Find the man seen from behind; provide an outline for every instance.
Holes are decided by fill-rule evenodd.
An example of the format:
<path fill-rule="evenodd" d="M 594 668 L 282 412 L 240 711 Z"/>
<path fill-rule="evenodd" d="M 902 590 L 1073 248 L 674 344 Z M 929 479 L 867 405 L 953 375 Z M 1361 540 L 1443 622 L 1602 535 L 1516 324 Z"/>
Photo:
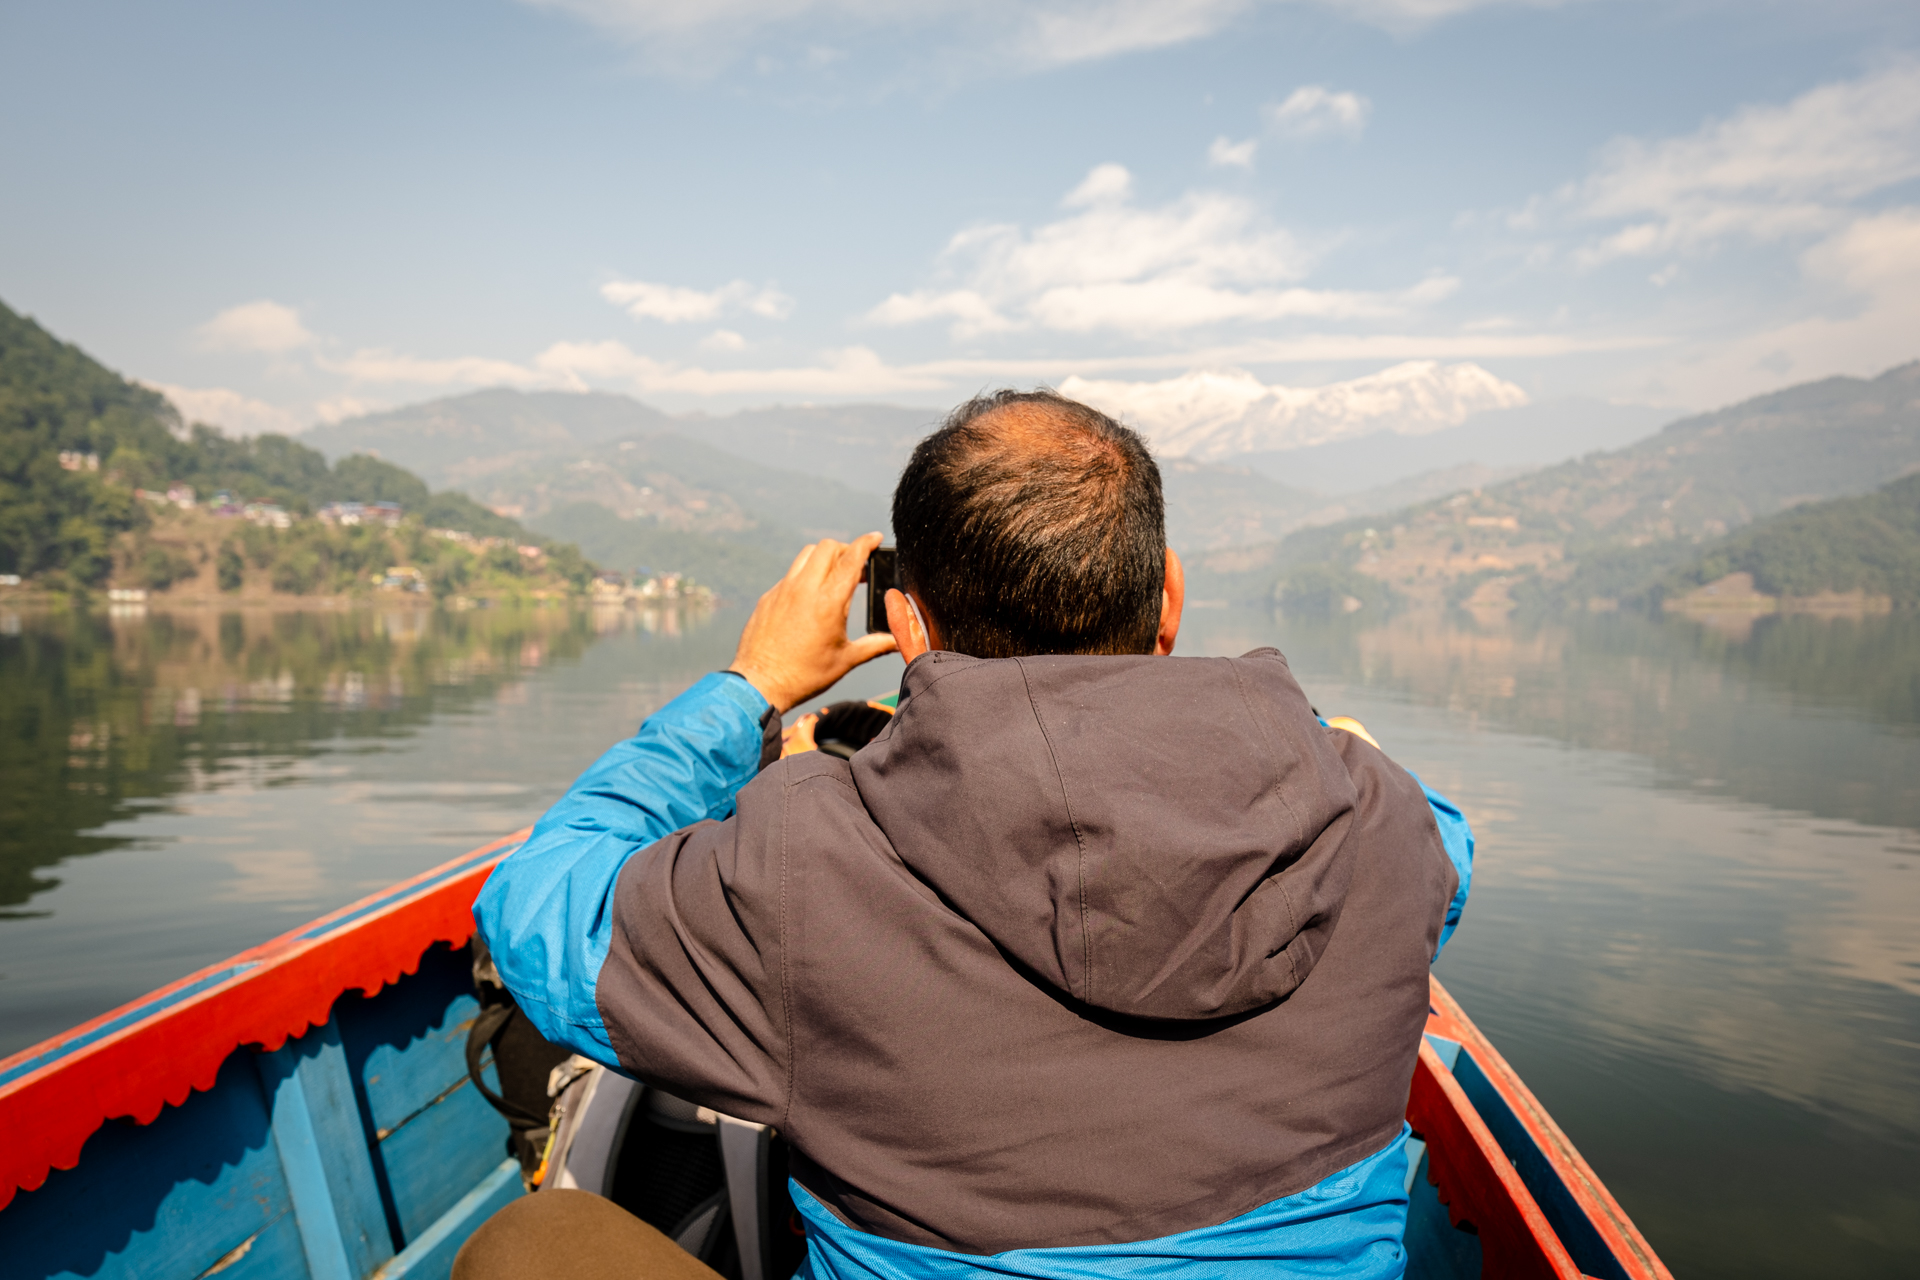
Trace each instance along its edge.
<path fill-rule="evenodd" d="M 1230 658 L 1173 657 L 1184 601 L 1183 568 L 1166 543 L 1160 474 L 1139 436 L 1090 408 L 1045 391 L 971 400 L 916 449 L 892 499 L 902 590 L 886 594 L 891 632 L 849 641 L 844 626 L 863 563 L 881 536 L 810 546 L 753 612 L 731 670 L 703 678 L 592 767 L 486 884 L 475 913 L 505 983 L 545 1037 L 704 1108 L 776 1128 L 790 1143 L 812 1278 L 1400 1276 L 1407 1196 L 1405 1103 L 1428 1006 L 1428 965 L 1460 916 L 1472 839 L 1458 813 L 1359 734 L 1323 725 L 1277 650 Z M 539 1238 L 552 1275 L 712 1275 L 658 1236 L 659 1253 L 605 1200 L 559 1230 L 564 1195 L 522 1200 L 468 1245 L 461 1277 L 507 1274 L 513 1241 Z M 896 645 L 907 663 L 897 715 L 850 762 L 816 750 L 777 758 L 780 715 Z"/>

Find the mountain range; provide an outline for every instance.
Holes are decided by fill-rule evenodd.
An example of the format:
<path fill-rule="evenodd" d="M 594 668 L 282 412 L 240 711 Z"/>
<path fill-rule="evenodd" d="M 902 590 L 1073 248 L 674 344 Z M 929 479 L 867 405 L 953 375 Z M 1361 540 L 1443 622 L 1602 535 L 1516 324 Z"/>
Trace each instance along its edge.
<path fill-rule="evenodd" d="M 808 536 L 841 536 L 887 525 L 887 496 L 913 445 L 942 420 L 940 410 L 884 405 L 776 406 L 724 415 L 672 416 L 623 395 L 491 389 L 315 427 L 303 439 L 333 457 L 370 450 L 438 484 L 457 488 L 551 536 L 579 541 L 587 555 L 619 567 L 693 555 L 699 537 L 737 544 L 725 559 L 725 573 L 764 573 Z M 1433 426 L 1490 377 L 1472 366 L 1402 366 L 1396 377 L 1336 384 L 1338 404 L 1426 404 L 1413 418 L 1354 412 L 1340 438 L 1296 448 L 1233 455 L 1211 445 L 1198 457 L 1162 449 L 1171 541 L 1185 551 L 1215 550 L 1273 540 L 1296 528 L 1377 512 L 1508 478 L 1523 469 L 1615 444 L 1654 429 L 1658 411 L 1581 401 L 1526 405 L 1468 413 L 1458 425 Z M 1460 381 L 1465 389 L 1451 400 L 1413 392 L 1426 377 Z M 1271 446 L 1274 436 L 1241 433 L 1240 442 Z M 580 506 L 598 507 L 628 524 L 611 524 Z M 1488 394 L 1493 404 L 1519 396 L 1516 390 Z M 738 545 L 758 548 L 742 561 Z"/>
<path fill-rule="evenodd" d="M 1149 438 L 1158 454 L 1209 462 L 1251 453 L 1300 449 L 1384 432 L 1415 436 L 1457 426 L 1476 413 L 1528 404 L 1525 390 L 1469 362 L 1444 366 L 1435 361 L 1409 361 L 1361 378 L 1306 388 L 1265 384 L 1243 370 L 1201 370 L 1158 382 L 1103 381 L 1069 377 L 1059 390 L 1133 424 Z"/>
<path fill-rule="evenodd" d="M 1721 540 L 1754 522 L 1809 502 L 1865 493 L 1920 468 L 1920 361 L 1869 379 L 1840 377 L 1794 386 L 1707 414 L 1681 419 L 1640 442 L 1533 471 L 1513 479 L 1367 518 L 1296 530 L 1283 539 L 1201 558 L 1194 576 L 1202 591 L 1239 599 L 1265 596 L 1282 577 L 1299 572 L 1351 571 L 1411 596 L 1490 602 L 1506 589 L 1567 606 L 1647 596 L 1665 576 L 1709 553 Z"/>

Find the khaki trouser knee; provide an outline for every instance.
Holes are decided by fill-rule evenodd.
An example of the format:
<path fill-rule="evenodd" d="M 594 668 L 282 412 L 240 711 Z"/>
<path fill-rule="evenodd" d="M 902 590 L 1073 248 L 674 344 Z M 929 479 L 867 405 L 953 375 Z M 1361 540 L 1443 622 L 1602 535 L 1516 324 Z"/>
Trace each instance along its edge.
<path fill-rule="evenodd" d="M 655 1280 L 719 1280 L 718 1274 L 674 1244 L 667 1236 L 605 1198 L 578 1190 L 549 1190 L 514 1200 L 481 1225 L 461 1248 L 452 1268 L 453 1280 Z"/>

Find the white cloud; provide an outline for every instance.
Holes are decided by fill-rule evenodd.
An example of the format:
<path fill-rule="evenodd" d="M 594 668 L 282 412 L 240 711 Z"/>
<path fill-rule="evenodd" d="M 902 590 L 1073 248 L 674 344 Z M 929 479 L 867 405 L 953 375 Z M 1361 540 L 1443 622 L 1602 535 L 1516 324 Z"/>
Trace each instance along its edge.
<path fill-rule="evenodd" d="M 234 435 L 250 435 L 262 433 L 292 433 L 301 430 L 307 424 L 285 409 L 226 388 L 193 388 L 155 383 L 150 385 L 169 399 L 187 423 L 207 423 Z"/>
<path fill-rule="evenodd" d="M 1163 352 L 1148 356 L 990 359 L 964 357 L 893 365 L 863 345 L 827 352 L 815 364 L 759 369 L 713 369 L 644 357 L 618 341 L 555 343 L 537 356 L 525 372 L 551 386 L 575 389 L 615 385 L 643 394 L 669 394 L 699 398 L 765 396 L 842 397 L 963 392 L 989 384 L 1049 383 L 1082 389 L 1140 422 L 1171 423 L 1170 405 L 1208 403 L 1233 394 L 1230 384 L 1257 388 L 1245 401 L 1286 402 L 1298 443 L 1340 416 L 1352 434 L 1383 428 L 1414 434 L 1454 423 L 1472 411 L 1526 402 L 1524 393 L 1469 363 L 1442 367 L 1431 358 L 1529 358 L 1649 346 L 1650 339 L 1578 339 L 1529 335 L 1329 335 L 1188 352 Z M 1216 372 L 1237 361 L 1245 363 L 1403 360 L 1415 359 L 1367 378 L 1304 390 L 1265 386 L 1240 371 Z M 1090 376 L 1146 369 L 1180 370 L 1180 376 L 1157 382 L 1089 381 Z M 1193 447 L 1192 441 L 1174 440 L 1179 453 Z M 1264 448 L 1292 447 L 1282 443 L 1244 446 Z M 1255 408 L 1270 419 L 1280 410 Z M 1191 372 L 1198 364 L 1217 371 Z"/>
<path fill-rule="evenodd" d="M 369 347 L 341 359 L 320 358 L 316 362 L 323 370 L 343 375 L 354 382 L 381 385 L 459 386 L 534 386 L 546 381 L 541 374 L 509 361 L 485 357 L 422 358 Z"/>
<path fill-rule="evenodd" d="M 1431 360 L 1406 362 L 1362 378 L 1307 389 L 1265 384 L 1249 373 L 1234 369 L 1196 371 L 1158 382 L 1095 381 L 1072 376 L 1060 384 L 1061 393 L 1084 400 L 1139 427 L 1161 455 L 1210 460 L 1251 452 L 1284 450 L 1387 431 L 1408 435 L 1425 434 L 1459 424 L 1473 413 L 1528 403 L 1524 390 L 1471 363 L 1441 365 Z"/>
<path fill-rule="evenodd" d="M 822 29 L 912 29 L 944 24 L 960 28 L 959 37 L 940 41 L 944 46 L 967 42 L 992 50 L 1001 60 L 1041 67 L 1075 63 L 1190 42 L 1216 34 L 1245 13 L 1265 5 L 1307 2 L 1387 30 L 1408 31 L 1476 8 L 1516 4 L 1542 8 L 1556 0 L 1025 0 L 680 0 L 522 0 L 529 6 L 571 14 L 651 52 L 657 67 L 684 73 L 691 67 L 709 67 L 762 35 L 810 36 Z"/>
<path fill-rule="evenodd" d="M 1251 0 L 1106 0 L 1098 3 L 1035 5 L 1025 13 L 1024 29 L 1016 29 L 1013 45 L 1028 60 L 1044 65 L 1072 63 L 1180 44 L 1211 35 L 1252 6 Z"/>
<path fill-rule="evenodd" d="M 712 321 L 727 313 L 747 312 L 768 319 L 785 319 L 792 311 L 795 302 L 772 285 L 754 286 L 743 280 L 736 280 L 711 291 L 640 281 L 613 281 L 601 287 L 602 297 L 637 318 L 658 320 L 668 323 Z"/>
<path fill-rule="evenodd" d="M 1259 141 L 1251 138 L 1235 143 L 1224 136 L 1214 139 L 1208 150 L 1208 163 L 1215 167 L 1236 167 L 1250 170 L 1253 166 Z"/>
<path fill-rule="evenodd" d="M 1859 217 L 1802 253 L 1798 263 L 1812 296 L 1804 314 L 1783 324 L 1761 326 L 1737 337 L 1687 349 L 1649 370 L 1635 395 L 1696 405 L 1726 404 L 1777 386 L 1835 374 L 1869 376 L 1920 357 L 1920 207 L 1903 207 Z"/>
<path fill-rule="evenodd" d="M 1083 181 L 1063 198 L 1063 207 L 1071 208 L 1118 204 L 1123 202 L 1132 194 L 1132 176 L 1125 167 L 1116 163 L 1104 163 L 1094 167 Z"/>
<path fill-rule="evenodd" d="M 1056 383 L 1164 370 L 1181 375 L 1158 383 L 1076 382 L 1083 386 L 1123 389 L 1127 405 L 1153 406 L 1186 393 L 1181 388 L 1216 386 L 1219 379 L 1248 379 L 1234 367 L 1261 364 L 1539 358 L 1598 351 L 1616 351 L 1660 345 L 1656 338 L 1512 333 L 1332 334 L 1260 339 L 1207 348 L 1097 357 L 952 358 L 893 365 L 864 345 L 824 352 L 812 363 L 758 369 L 712 368 L 642 356 L 620 341 L 557 342 L 525 362 L 481 356 L 426 358 L 367 348 L 341 360 L 316 359 L 316 367 L 345 379 L 356 390 L 318 403 L 310 416 L 328 422 L 380 409 L 393 398 L 366 398 L 357 389 L 368 386 L 402 388 L 400 395 L 440 394 L 478 385 L 579 390 L 602 388 L 694 400 L 796 397 L 811 399 L 901 396 L 944 398 L 990 384 Z M 292 415 L 230 392 L 164 388 L 189 414 L 240 430 L 292 430 L 303 424 Z M 1363 379 L 1347 386 L 1363 390 L 1373 384 Z M 1312 418 L 1295 413 L 1297 430 Z"/>
<path fill-rule="evenodd" d="M 1285 136 L 1305 138 L 1337 133 L 1356 137 L 1363 133 L 1371 110 L 1370 99 L 1348 91 L 1335 92 L 1319 85 L 1299 87 L 1281 103 L 1269 105 L 1262 110 L 1270 129 Z"/>
<path fill-rule="evenodd" d="M 1818 87 L 1783 105 L 1752 105 L 1683 137 L 1652 141 L 1621 137 L 1604 149 L 1594 173 L 1557 195 L 1581 219 L 1622 224 L 1582 249 L 1577 260 L 1588 267 L 1621 257 L 1663 256 L 1705 250 L 1731 238 L 1762 242 L 1828 233 L 1848 222 L 1850 204 L 1920 175 L 1920 62 L 1904 60 L 1857 79 Z M 1537 220 L 1537 208 L 1518 216 Z"/>
<path fill-rule="evenodd" d="M 947 318 L 956 338 L 1034 328 L 1066 332 L 1118 331 L 1135 334 L 1166 334 L 1229 322 L 1262 322 L 1291 318 L 1347 319 L 1397 316 L 1445 296 L 1457 282 L 1443 277 L 1390 293 L 1308 289 L 1294 284 L 1310 266 L 1310 256 L 1285 230 L 1267 225 L 1248 200 L 1216 192 L 1192 192 L 1160 208 L 1139 208 L 1130 203 L 1131 177 L 1122 166 L 1098 165 L 1065 199 L 1069 215 L 1029 232 L 1007 223 L 973 227 L 954 236 L 941 256 L 946 286 L 892 295 L 867 314 L 871 322 L 896 325 Z"/>
<path fill-rule="evenodd" d="M 826 398 L 924 391 L 944 387 L 946 379 L 936 373 L 910 367 L 890 366 L 868 347 L 852 347 L 830 353 L 817 365 L 768 369 L 714 370 L 662 361 L 638 354 L 616 340 L 593 343 L 557 343 L 542 352 L 534 362 L 537 369 L 555 383 L 583 389 L 597 381 L 622 383 L 643 394 L 667 393 L 700 397 L 759 395 L 795 395 Z"/>
<path fill-rule="evenodd" d="M 894 294 L 869 312 L 867 318 L 874 322 L 887 325 L 907 325 L 935 319 L 953 319 L 955 336 L 969 337 L 1012 329 L 1019 326 L 1000 313 L 984 295 L 971 289 L 957 289 L 946 291 L 918 291 L 908 294 Z"/>
<path fill-rule="evenodd" d="M 337 396 L 315 404 L 315 415 L 321 423 L 333 424 L 349 418 L 367 415 L 388 407 L 380 403 L 370 402 L 351 396 Z"/>
<path fill-rule="evenodd" d="M 716 352 L 737 352 L 745 350 L 749 345 L 744 336 L 735 331 L 724 329 L 716 329 L 700 341 L 700 349 Z"/>
<path fill-rule="evenodd" d="M 282 354 L 314 344 L 315 338 L 305 327 L 296 309 L 268 300 L 260 300 L 225 309 L 194 331 L 197 345 L 209 351 L 235 351 Z"/>

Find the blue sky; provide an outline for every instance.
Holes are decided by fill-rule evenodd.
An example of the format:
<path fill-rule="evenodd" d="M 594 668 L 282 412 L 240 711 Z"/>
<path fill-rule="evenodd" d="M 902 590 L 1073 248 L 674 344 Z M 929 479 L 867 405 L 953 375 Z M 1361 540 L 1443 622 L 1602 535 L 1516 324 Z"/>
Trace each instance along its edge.
<path fill-rule="evenodd" d="M 1890 0 L 1503 3 L 1480 0 L 1056 0 L 908 4 L 882 0 L 490 0 L 292 4 L 64 2 L 0 7 L 0 297 L 128 374 L 170 389 L 192 414 L 242 430 L 299 428 L 321 418 L 489 385 L 609 388 L 674 410 L 861 398 L 938 406 L 990 384 L 1069 381 L 1202 397 L 1221 384 L 1298 389 L 1363 378 L 1411 359 L 1472 363 L 1538 400 L 1577 395 L 1695 409 L 1830 373 L 1866 374 L 1920 355 L 1920 5 Z"/>

